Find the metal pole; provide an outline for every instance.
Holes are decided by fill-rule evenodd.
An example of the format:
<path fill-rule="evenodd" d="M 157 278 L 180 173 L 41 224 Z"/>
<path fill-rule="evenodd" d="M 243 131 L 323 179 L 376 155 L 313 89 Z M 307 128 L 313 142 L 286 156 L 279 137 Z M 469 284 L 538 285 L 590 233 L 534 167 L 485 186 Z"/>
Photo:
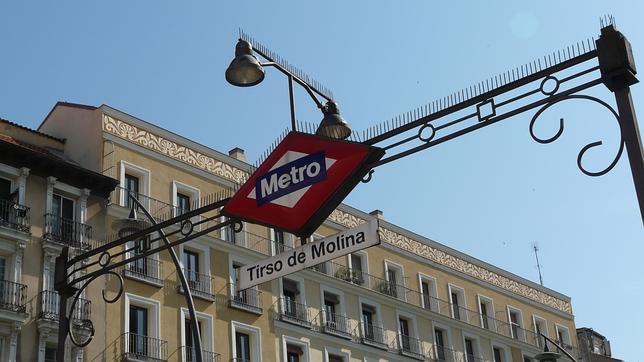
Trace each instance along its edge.
<path fill-rule="evenodd" d="M 186 278 L 178 258 L 173 248 L 169 248 L 168 251 L 173 261 L 183 289 L 191 320 L 190 323 L 194 339 L 196 354 L 196 362 L 202 362 L 202 353 L 200 332 L 199 330 L 193 298 Z M 152 225 L 156 225 L 156 222 L 149 212 L 135 197 L 130 197 L 144 213 Z M 170 243 L 162 229 L 158 231 L 166 245 L 170 244 Z"/>
<path fill-rule="evenodd" d="M 555 347 L 569 358 L 574 362 L 577 362 L 577 360 L 568 352 L 554 341 L 542 333 L 541 332 L 541 336 L 545 339 L 544 340 L 550 341 Z M 545 348 L 547 349 L 547 341 L 545 344 Z"/>
<path fill-rule="evenodd" d="M 619 116 L 619 120 L 622 132 L 622 135 L 626 148 L 636 193 L 643 224 L 644 222 L 644 161 L 643 150 L 636 116 L 629 86 L 614 90 Z"/>
<path fill-rule="evenodd" d="M 295 111 L 294 100 L 293 81 L 293 77 L 290 73 L 288 76 L 289 90 L 290 109 L 291 121 L 292 131 L 296 131 L 296 120 Z"/>
<path fill-rule="evenodd" d="M 70 295 L 66 277 L 68 253 L 68 247 L 64 247 L 55 262 L 55 288 L 58 292 L 59 298 L 58 314 L 59 314 L 58 342 L 56 354 L 56 361 L 65 361 L 65 345 L 67 334 L 69 327 L 69 320 L 67 317 L 67 300 Z"/>

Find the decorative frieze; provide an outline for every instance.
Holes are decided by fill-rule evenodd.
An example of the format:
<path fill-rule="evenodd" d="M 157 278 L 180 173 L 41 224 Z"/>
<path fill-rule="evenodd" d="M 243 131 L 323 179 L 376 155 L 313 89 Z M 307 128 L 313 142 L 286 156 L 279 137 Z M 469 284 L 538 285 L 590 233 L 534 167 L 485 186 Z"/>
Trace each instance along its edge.
<path fill-rule="evenodd" d="M 481 266 L 474 264 L 448 253 L 382 227 L 379 227 L 379 233 L 382 241 L 437 263 L 468 275 L 508 291 L 562 311 L 568 313 L 572 314 L 572 308 L 569 302 L 543 292 L 532 287 L 489 270 Z M 349 228 L 353 227 L 365 221 L 355 216 L 335 209 L 329 217 L 330 220 Z"/>
<path fill-rule="evenodd" d="M 142 129 L 107 115 L 103 115 L 103 131 L 128 141 L 176 160 L 195 167 L 215 175 L 228 179 L 237 183 L 243 183 L 249 175 L 246 172 L 188 147 Z"/>

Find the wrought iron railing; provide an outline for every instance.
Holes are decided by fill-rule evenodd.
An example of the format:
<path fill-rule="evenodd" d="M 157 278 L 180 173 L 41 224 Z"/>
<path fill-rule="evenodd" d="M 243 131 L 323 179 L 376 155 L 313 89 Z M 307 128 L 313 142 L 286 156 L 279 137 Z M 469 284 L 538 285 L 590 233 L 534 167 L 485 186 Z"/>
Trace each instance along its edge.
<path fill-rule="evenodd" d="M 478 356 L 471 354 L 467 354 L 465 355 L 466 359 L 466 362 L 484 362 L 484 358 L 480 356 Z"/>
<path fill-rule="evenodd" d="M 378 348 L 385 349 L 389 349 L 389 339 L 387 335 L 387 331 L 381 326 L 365 323 L 360 323 L 360 337 L 363 344 L 374 346 Z"/>
<path fill-rule="evenodd" d="M 182 362 L 194 362 L 198 360 L 196 355 L 197 351 L 194 347 L 188 346 L 181 346 L 180 351 L 182 358 Z M 202 350 L 202 362 L 221 362 L 221 355 L 218 353 Z"/>
<path fill-rule="evenodd" d="M 49 290 L 39 292 L 39 305 L 40 309 L 38 314 L 38 318 L 58 322 L 59 304 L 59 297 L 58 292 Z M 72 315 L 71 321 L 74 326 L 85 327 L 91 319 L 91 301 L 83 298 L 79 298 L 74 309 L 74 313 Z"/>
<path fill-rule="evenodd" d="M 294 300 L 289 298 L 281 297 L 279 300 L 279 304 L 278 315 L 280 320 L 297 324 L 310 327 L 312 324 L 312 320 L 309 308 L 306 304 L 300 303 Z"/>
<path fill-rule="evenodd" d="M 22 284 L 21 284 L 5 280 L 0 282 L 0 309 L 20 313 L 26 313 L 26 298 L 27 286 Z"/>
<path fill-rule="evenodd" d="M 352 337 L 350 321 L 346 316 L 332 313 L 327 313 L 324 309 L 322 312 L 323 319 L 322 323 L 324 332 L 331 334 L 340 335 L 346 337 Z"/>
<path fill-rule="evenodd" d="M 125 265 L 123 271 L 123 275 L 129 277 L 146 280 L 158 284 L 163 284 L 162 273 L 162 262 L 152 257 L 145 257 L 131 262 Z"/>
<path fill-rule="evenodd" d="M 432 349 L 433 359 L 438 362 L 455 362 L 460 360 L 458 355 L 455 350 L 447 347 L 435 344 Z"/>
<path fill-rule="evenodd" d="M 190 289 L 193 295 L 203 297 L 210 299 L 214 299 L 214 294 L 215 280 L 211 275 L 199 273 L 189 269 L 184 269 L 184 273 Z M 182 291 L 180 285 L 178 290 Z"/>
<path fill-rule="evenodd" d="M 229 297 L 229 306 L 249 311 L 256 313 L 262 313 L 263 311 L 261 301 L 261 291 L 254 288 L 248 288 L 240 291 L 234 283 L 228 283 Z"/>
<path fill-rule="evenodd" d="M 425 356 L 423 352 L 421 340 L 413 336 L 407 335 L 402 333 L 398 333 L 398 346 L 399 352 L 403 355 L 423 360 Z"/>
<path fill-rule="evenodd" d="M 167 341 L 142 335 L 126 332 L 121 337 L 121 345 L 125 359 L 148 361 L 163 361 L 167 360 Z"/>
<path fill-rule="evenodd" d="M 51 240 L 73 247 L 83 248 L 85 249 L 91 247 L 92 230 L 91 226 L 80 222 L 64 218 L 51 214 L 45 214 L 45 232 L 43 236 L 46 239 Z"/>
<path fill-rule="evenodd" d="M 0 226 L 5 226 L 19 231 L 28 232 L 30 231 L 30 208 L 28 207 L 9 200 L 0 199 Z"/>

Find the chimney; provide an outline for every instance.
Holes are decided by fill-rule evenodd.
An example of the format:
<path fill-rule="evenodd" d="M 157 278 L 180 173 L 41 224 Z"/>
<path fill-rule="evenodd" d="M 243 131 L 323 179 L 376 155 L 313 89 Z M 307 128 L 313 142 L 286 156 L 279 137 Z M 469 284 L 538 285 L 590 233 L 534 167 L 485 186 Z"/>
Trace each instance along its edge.
<path fill-rule="evenodd" d="M 369 214 L 381 220 L 384 220 L 384 215 L 383 211 L 379 210 L 380 209 L 376 209 L 372 211 Z"/>
<path fill-rule="evenodd" d="M 241 161 L 246 162 L 246 157 L 243 149 L 239 148 L 240 147 L 235 147 L 229 151 L 229 156 Z"/>

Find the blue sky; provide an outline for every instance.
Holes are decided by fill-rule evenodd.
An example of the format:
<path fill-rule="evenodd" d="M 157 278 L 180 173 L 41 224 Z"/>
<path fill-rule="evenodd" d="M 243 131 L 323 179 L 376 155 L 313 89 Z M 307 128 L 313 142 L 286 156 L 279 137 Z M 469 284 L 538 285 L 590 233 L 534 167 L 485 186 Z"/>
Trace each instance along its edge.
<path fill-rule="evenodd" d="M 269 68 L 265 82 L 254 88 L 233 88 L 225 82 L 223 74 L 232 57 L 239 27 L 333 90 L 344 116 L 357 131 L 561 48 L 599 34 L 599 16 L 614 14 L 618 27 L 631 41 L 638 64 L 644 57 L 643 3 L 635 1 L 533 2 L 371 1 L 281 2 L 221 2 L 113 1 L 1 2 L 0 11 L 0 117 L 36 128 L 57 100 L 99 105 L 104 103 L 224 152 L 236 146 L 244 149 L 253 162 L 289 124 L 288 96 L 285 78 Z M 359 185 L 345 201 L 365 211 L 381 208 L 388 220 L 531 280 L 539 282 L 531 246 L 538 243 L 545 285 L 572 297 L 577 326 L 593 327 L 612 341 L 614 356 L 630 361 L 641 360 L 641 327 L 644 323 L 644 283 L 640 266 L 644 248 L 644 234 L 626 154 L 611 173 L 599 178 L 586 177 L 576 167 L 577 152 L 586 144 L 603 138 L 607 147 L 588 154 L 588 168 L 600 169 L 614 153 L 618 130 L 608 112 L 585 102 L 572 102 L 550 111 L 542 130 L 546 136 L 561 115 L 567 122 L 563 137 L 551 145 L 534 143 L 528 131 L 531 111 L 378 169 L 371 183 Z M 298 120 L 317 123 L 321 116 L 303 92 L 296 92 Z M 644 117 L 644 87 L 635 85 L 632 94 L 640 117 Z M 591 93 L 614 104 L 611 93 L 600 87 Z"/>

